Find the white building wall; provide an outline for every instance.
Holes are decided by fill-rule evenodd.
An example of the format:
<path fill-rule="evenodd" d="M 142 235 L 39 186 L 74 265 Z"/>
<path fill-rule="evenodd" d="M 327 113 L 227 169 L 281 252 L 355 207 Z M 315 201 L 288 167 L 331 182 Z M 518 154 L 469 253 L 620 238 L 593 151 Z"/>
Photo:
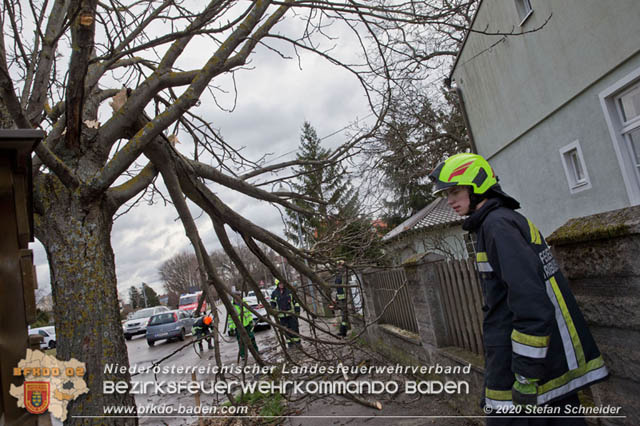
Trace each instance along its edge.
<path fill-rule="evenodd" d="M 551 15 L 550 21 L 539 31 L 523 36 L 511 36 L 498 43 L 499 38 L 473 34 L 469 37 L 454 74 L 455 83 L 462 89 L 478 153 L 488 158 L 500 178 L 503 188 L 523 203 L 522 213 L 528 217 L 547 235 L 571 218 L 629 206 L 632 202 L 624 182 L 598 94 L 617 81 L 640 67 L 640 0 L 562 0 L 531 0 L 534 12 L 522 28 L 528 30 L 538 27 Z M 483 29 L 489 24 L 488 31 L 509 29 L 518 20 L 514 0 L 484 0 L 478 14 L 474 28 Z M 559 150 L 574 141 L 579 141 L 590 180 L 590 188 L 573 194 L 569 189 Z"/>
<path fill-rule="evenodd" d="M 548 23 L 538 31 L 520 36 L 490 36 L 472 33 L 468 38 L 453 75 L 455 82 L 463 91 L 474 136 L 482 147 L 480 154 L 490 157 L 596 81 L 640 50 L 640 0 L 530 0 L 534 11 L 521 28 L 514 0 L 483 0 L 474 24 L 474 29 L 490 32 L 530 31 L 542 26 L 548 18 Z"/>
<path fill-rule="evenodd" d="M 467 232 L 461 229 L 461 225 L 446 228 L 442 228 L 430 231 L 426 233 L 414 233 L 406 237 L 390 243 L 384 249 L 392 259 L 395 265 L 399 265 L 406 260 L 415 255 L 422 253 L 434 253 L 439 254 L 447 258 L 464 259 L 468 257 L 463 235 Z"/>

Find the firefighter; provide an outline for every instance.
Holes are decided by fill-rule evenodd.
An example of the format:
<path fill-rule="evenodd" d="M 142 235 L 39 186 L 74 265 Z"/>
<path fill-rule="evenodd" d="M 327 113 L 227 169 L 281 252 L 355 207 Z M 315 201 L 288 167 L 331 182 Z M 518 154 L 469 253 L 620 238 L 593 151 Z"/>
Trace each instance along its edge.
<path fill-rule="evenodd" d="M 295 314 L 300 314 L 300 308 L 299 304 L 289 289 L 285 288 L 284 283 L 279 281 L 278 279 L 275 279 L 276 288 L 272 293 L 270 303 L 273 308 L 278 310 L 278 319 L 280 324 L 290 330 L 296 333 L 299 333 L 299 325 L 297 316 Z M 301 341 L 299 336 L 289 332 L 285 332 L 285 336 L 288 347 L 292 347 L 301 345 Z"/>
<path fill-rule="evenodd" d="M 245 305 L 242 306 L 234 297 L 232 300 L 232 304 L 235 309 L 238 316 L 250 339 L 252 345 L 257 353 L 258 351 L 258 347 L 255 339 L 255 335 L 253 331 L 254 327 L 253 315 Z M 229 313 L 228 322 L 229 331 L 235 331 L 235 335 L 239 346 L 239 355 L 242 360 L 246 360 L 245 345 L 241 337 L 239 331 L 237 331 L 237 326 Z M 239 293 L 233 293 L 237 298 L 241 297 Z M 245 302 L 243 298 L 241 302 Z"/>
<path fill-rule="evenodd" d="M 341 310 L 341 321 L 338 335 L 342 337 L 347 337 L 347 331 L 350 327 L 348 318 L 347 299 L 347 294 L 345 289 L 342 285 L 336 288 L 336 301 L 335 305 Z M 342 274 L 340 271 L 336 274 L 335 281 L 335 285 L 341 285 L 343 282 Z M 343 260 L 339 262 L 340 267 L 343 267 L 344 263 Z"/>
<path fill-rule="evenodd" d="M 208 350 L 211 350 L 213 347 L 211 334 L 212 330 L 213 317 L 209 314 L 199 318 L 193 325 L 192 329 L 192 333 L 196 339 L 204 338 L 197 342 L 200 352 L 203 352 L 203 345 L 202 341 L 205 340 L 208 346 Z"/>
<path fill-rule="evenodd" d="M 606 378 L 608 374 L 606 366 L 566 280 L 559 269 L 546 242 L 535 225 L 516 211 L 520 206 L 516 200 L 503 192 L 492 169 L 486 160 L 475 154 L 456 154 L 437 166 L 430 175 L 435 187 L 435 192 L 447 197 L 449 206 L 461 216 L 467 216 L 462 228 L 475 234 L 477 268 L 481 278 L 484 302 L 483 334 L 485 353 L 485 380 L 483 406 L 486 413 L 507 412 L 516 405 L 579 406 L 577 395 L 579 390 Z M 533 419 L 503 418 L 492 416 L 487 418 L 487 425 L 533 424 Z M 562 425 L 585 425 L 584 418 L 560 419 L 537 419 L 535 424 Z"/>

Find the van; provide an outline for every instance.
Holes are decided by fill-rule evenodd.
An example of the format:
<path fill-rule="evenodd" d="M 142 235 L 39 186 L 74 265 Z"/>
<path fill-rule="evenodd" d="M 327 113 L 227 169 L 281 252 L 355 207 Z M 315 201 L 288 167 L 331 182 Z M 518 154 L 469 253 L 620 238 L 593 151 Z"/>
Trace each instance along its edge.
<path fill-rule="evenodd" d="M 35 328 L 31 329 L 31 327 L 28 332 L 29 335 L 39 335 L 44 338 L 40 344 L 40 349 L 52 349 L 56 347 L 56 332 L 54 326 L 46 326 L 44 327 Z"/>
<path fill-rule="evenodd" d="M 178 308 L 180 310 L 186 311 L 195 317 L 195 311 L 198 305 L 199 299 L 203 293 L 202 290 L 194 293 L 187 293 L 180 296 Z M 207 304 L 206 297 L 202 304 L 200 312 L 204 312 L 208 309 Z"/>

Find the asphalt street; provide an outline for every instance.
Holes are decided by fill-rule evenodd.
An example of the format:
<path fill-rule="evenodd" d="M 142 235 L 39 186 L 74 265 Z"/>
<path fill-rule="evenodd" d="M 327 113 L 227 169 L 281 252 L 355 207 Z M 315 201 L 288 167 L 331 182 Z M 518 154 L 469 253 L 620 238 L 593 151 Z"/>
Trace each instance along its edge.
<path fill-rule="evenodd" d="M 161 362 L 158 366 L 170 370 L 166 373 L 161 371 L 156 376 L 152 372 L 138 374 L 132 377 L 132 387 L 138 381 L 141 393 L 146 383 L 154 382 L 191 381 L 192 377 L 191 373 L 178 372 L 178 368 L 193 367 L 213 368 L 216 364 L 213 350 L 206 350 L 208 345 L 204 344 L 204 352 L 200 354 L 194 344 L 194 338 L 189 334 L 184 341 L 172 340 L 158 340 L 153 347 L 149 347 L 144 335 L 134 336 L 127 344 L 130 365 L 140 369 L 146 369 L 166 357 L 172 354 L 169 358 Z M 185 389 L 178 392 L 169 392 L 162 394 L 151 384 L 144 392 L 135 396 L 138 407 L 153 407 L 157 410 L 163 407 L 173 407 L 174 411 L 180 407 L 191 409 L 196 406 L 195 396 Z M 161 419 L 154 413 L 150 412 L 148 416 L 140 415 L 140 425 L 154 425 L 163 424 L 171 426 L 190 425 L 196 420 L 192 417 L 181 415 L 162 415 Z M 237 363 L 238 353 L 238 345 L 235 337 L 219 334 L 219 345 L 222 365 L 229 366 Z M 275 341 L 274 331 L 263 328 L 255 331 L 256 341 L 260 349 L 274 345 Z M 201 405 L 218 405 L 224 401 L 224 395 L 218 394 L 207 395 L 201 394 Z M 205 376 L 196 374 L 196 381 L 203 380 L 210 382 L 213 375 Z M 248 364 L 253 364 L 253 360 L 250 355 Z M 223 322 L 220 327 L 224 327 Z"/>

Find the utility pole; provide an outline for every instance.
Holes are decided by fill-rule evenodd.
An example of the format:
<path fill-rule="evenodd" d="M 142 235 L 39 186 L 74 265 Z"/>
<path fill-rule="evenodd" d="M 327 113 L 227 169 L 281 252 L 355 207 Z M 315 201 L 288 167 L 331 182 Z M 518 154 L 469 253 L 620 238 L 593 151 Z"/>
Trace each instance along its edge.
<path fill-rule="evenodd" d="M 303 237 L 302 230 L 302 226 L 299 214 L 296 210 L 295 212 L 297 224 L 297 229 L 299 244 L 300 248 L 306 249 L 306 243 Z M 314 312 L 317 313 L 318 311 L 315 293 L 315 289 L 312 283 L 310 283 L 310 295 Z M 301 285 L 304 292 L 305 284 L 305 280 L 302 274 L 300 274 Z M 293 192 L 293 187 L 290 183 L 285 181 L 281 181 L 280 184 L 286 183 L 290 187 L 290 191 Z M 304 258 L 305 265 L 309 266 L 308 265 L 308 259 Z M 280 192 L 284 192 L 282 186 L 279 187 Z"/>
<path fill-rule="evenodd" d="M 282 256 L 280 256 L 281 260 L 281 263 L 284 276 L 287 281 L 289 281 L 289 279 L 286 266 L 285 263 L 285 258 Z"/>
<path fill-rule="evenodd" d="M 147 297 L 145 289 L 146 283 L 143 282 L 142 285 L 142 291 L 144 302 L 144 307 L 147 308 L 148 306 Z"/>
<path fill-rule="evenodd" d="M 296 212 L 297 225 L 297 229 L 300 246 L 306 249 L 306 244 L 303 238 L 301 221 L 298 212 Z M 312 283 L 310 287 L 310 292 L 311 300 L 314 312 L 317 313 L 318 311 L 316 303 L 315 290 Z M 300 273 L 301 285 L 304 289 L 304 277 Z M 308 267 L 308 262 L 306 258 L 303 260 Z"/>

